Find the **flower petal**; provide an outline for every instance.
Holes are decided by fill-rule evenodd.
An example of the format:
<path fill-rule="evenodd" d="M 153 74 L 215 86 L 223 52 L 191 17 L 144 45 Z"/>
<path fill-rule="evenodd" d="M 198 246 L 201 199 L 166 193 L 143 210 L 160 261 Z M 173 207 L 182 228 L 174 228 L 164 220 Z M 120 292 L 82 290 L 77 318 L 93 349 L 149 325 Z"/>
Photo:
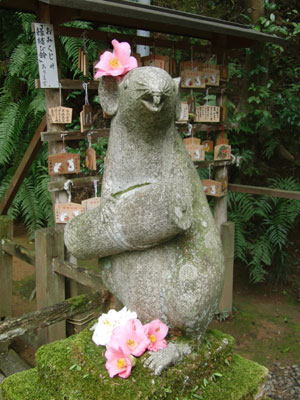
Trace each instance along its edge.
<path fill-rule="evenodd" d="M 129 43 L 125 42 L 122 42 L 120 43 L 115 39 L 111 41 L 114 48 L 113 52 L 114 56 L 118 59 L 123 66 L 127 65 L 128 64 L 131 52 L 131 49 Z"/>

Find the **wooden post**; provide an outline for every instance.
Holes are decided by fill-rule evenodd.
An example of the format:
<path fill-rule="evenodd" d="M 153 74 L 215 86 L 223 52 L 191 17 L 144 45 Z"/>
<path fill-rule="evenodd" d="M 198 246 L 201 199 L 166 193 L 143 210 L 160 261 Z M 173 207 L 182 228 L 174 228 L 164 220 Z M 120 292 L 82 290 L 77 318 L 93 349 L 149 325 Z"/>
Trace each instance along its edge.
<path fill-rule="evenodd" d="M 227 195 L 222 196 L 224 197 L 217 197 L 215 198 L 214 209 L 214 217 L 215 223 L 220 234 L 221 234 L 221 230 L 222 224 L 226 222 L 227 220 Z M 220 181 L 222 182 L 227 176 L 228 171 L 226 166 L 222 167 L 216 167 L 215 170 L 215 179 L 216 181 Z"/>
<path fill-rule="evenodd" d="M 65 281 L 64 277 L 52 272 L 52 261 L 53 257 L 57 257 L 63 260 L 64 254 L 64 250 L 63 233 L 55 228 L 46 228 L 36 231 L 35 237 L 36 271 L 36 288 L 37 292 L 36 296 L 37 302 L 37 309 L 39 310 L 65 300 Z M 38 333 L 38 341 L 40 345 L 56 340 L 61 339 L 66 337 L 66 328 L 65 321 L 64 321 L 42 329 Z"/>
<path fill-rule="evenodd" d="M 59 88 L 55 89 L 45 89 L 45 96 L 47 112 L 47 131 L 57 132 L 58 133 L 65 130 L 65 125 L 61 124 L 50 124 L 48 116 L 48 109 L 53 107 L 57 107 L 60 105 Z M 39 6 L 38 21 L 42 23 L 53 24 L 56 22 L 51 20 L 51 5 L 39 2 Z M 53 213 L 54 211 L 54 205 L 57 203 L 65 203 L 68 199 L 67 194 L 64 190 L 57 192 L 52 192 Z M 49 142 L 48 146 L 49 148 L 49 155 L 61 153 L 63 149 L 63 142 L 60 137 L 58 141 Z M 65 177 L 62 175 L 60 176 L 51 176 L 51 181 L 64 181 Z M 56 47 L 56 51 L 57 55 L 58 55 L 58 43 L 57 39 L 55 43 Z M 59 64 L 58 66 L 58 74 L 59 72 Z M 59 62 L 58 56 L 57 60 Z M 63 102 L 60 104 L 63 105 Z"/>
<path fill-rule="evenodd" d="M 227 197 L 226 195 L 222 197 L 215 198 L 214 211 L 214 217 L 217 228 L 221 235 L 221 225 L 227 221 Z M 227 59 L 226 51 L 227 45 L 227 38 L 221 35 L 219 35 L 214 39 L 214 44 L 217 49 L 216 53 L 217 57 L 217 63 L 220 64 L 224 63 Z M 222 181 L 227 177 L 228 173 L 226 164 L 224 167 L 219 167 L 215 168 L 215 181 Z M 222 100 L 220 95 L 217 95 L 216 102 L 217 105 L 220 106 L 222 105 Z M 217 138 L 221 137 L 220 133 Z M 224 123 L 225 121 L 221 122 Z"/>
<path fill-rule="evenodd" d="M 2 241 L 4 238 L 13 239 L 13 221 L 7 216 L 0 216 L 0 239 L 1 243 L 0 264 L 0 293 L 1 297 L 0 304 L 0 321 L 4 321 L 6 318 L 11 316 L 12 308 L 12 275 L 13 257 L 4 251 L 2 247 Z M 0 344 L 0 353 L 6 352 L 8 351 L 9 341 Z"/>
<path fill-rule="evenodd" d="M 234 255 L 234 233 L 235 227 L 234 222 L 224 222 L 221 227 L 221 238 L 224 256 L 225 271 L 225 275 L 223 291 L 219 304 L 219 311 L 221 312 L 225 310 L 232 314 L 232 304 L 233 282 L 233 277 Z"/>

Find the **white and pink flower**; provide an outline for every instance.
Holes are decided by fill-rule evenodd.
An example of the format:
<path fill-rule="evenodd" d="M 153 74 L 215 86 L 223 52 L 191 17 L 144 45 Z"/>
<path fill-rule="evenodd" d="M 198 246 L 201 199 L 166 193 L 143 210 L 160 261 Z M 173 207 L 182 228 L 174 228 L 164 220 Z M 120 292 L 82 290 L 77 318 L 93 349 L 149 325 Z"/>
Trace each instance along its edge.
<path fill-rule="evenodd" d="M 166 347 L 168 343 L 164 340 L 168 333 L 168 326 L 161 321 L 159 320 L 154 320 L 149 323 L 145 325 L 144 326 L 144 330 L 146 334 L 150 341 L 149 345 L 148 345 L 147 349 L 151 351 L 157 351 Z"/>
<path fill-rule="evenodd" d="M 94 331 L 92 339 L 96 345 L 105 345 L 107 348 L 105 355 L 107 360 L 105 365 L 111 378 L 117 375 L 123 378 L 130 376 L 132 367 L 135 365 L 136 357 L 140 357 L 146 350 L 157 351 L 166 347 L 167 343 L 165 339 L 168 333 L 168 326 L 158 319 L 151 322 L 143 326 L 141 322 L 137 317 L 136 313 L 128 310 L 125 306 L 121 311 L 111 310 L 106 314 L 102 314 L 99 318 L 97 323 L 90 329 Z"/>
<path fill-rule="evenodd" d="M 115 345 L 119 344 L 124 349 L 130 354 L 137 357 L 141 356 L 146 350 L 150 343 L 150 339 L 146 335 L 142 323 L 137 319 L 132 319 L 127 321 L 126 325 L 115 328 L 111 337 L 110 344 Z"/>
<path fill-rule="evenodd" d="M 94 331 L 92 339 L 96 345 L 106 346 L 109 342 L 113 331 L 116 327 L 121 326 L 126 324 L 128 320 L 137 318 L 137 314 L 134 312 L 132 312 L 125 307 L 123 309 L 117 312 L 116 310 L 112 309 L 106 314 L 102 314 L 99 318 L 97 323 L 90 329 Z"/>
<path fill-rule="evenodd" d="M 124 349 L 120 346 L 114 346 L 113 344 L 109 344 L 106 353 L 105 351 L 105 356 L 107 360 L 106 363 L 106 367 L 111 378 L 118 374 L 121 378 L 126 378 L 130 375 L 132 367 L 132 359 L 129 353 Z"/>
<path fill-rule="evenodd" d="M 95 66 L 98 70 L 95 75 L 95 79 L 99 78 L 99 77 L 108 75 L 117 77 L 125 74 L 138 66 L 137 61 L 135 57 L 130 56 L 131 52 L 131 48 L 128 42 L 123 42 L 119 43 L 115 38 L 112 43 L 114 49 L 112 53 L 108 51 L 106 51 L 100 56 L 100 60 Z"/>

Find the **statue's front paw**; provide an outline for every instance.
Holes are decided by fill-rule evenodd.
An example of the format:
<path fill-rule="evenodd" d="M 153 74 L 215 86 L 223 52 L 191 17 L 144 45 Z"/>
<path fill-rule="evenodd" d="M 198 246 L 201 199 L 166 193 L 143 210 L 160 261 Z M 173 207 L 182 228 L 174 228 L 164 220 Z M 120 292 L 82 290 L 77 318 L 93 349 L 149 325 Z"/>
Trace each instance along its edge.
<path fill-rule="evenodd" d="M 163 370 L 171 365 L 176 363 L 182 360 L 185 355 L 189 355 L 191 353 L 191 349 L 188 345 L 184 344 L 179 344 L 169 343 L 166 348 L 160 350 L 156 352 L 149 352 L 149 357 L 144 361 L 144 366 L 149 368 L 153 371 L 155 375 L 160 375 Z"/>

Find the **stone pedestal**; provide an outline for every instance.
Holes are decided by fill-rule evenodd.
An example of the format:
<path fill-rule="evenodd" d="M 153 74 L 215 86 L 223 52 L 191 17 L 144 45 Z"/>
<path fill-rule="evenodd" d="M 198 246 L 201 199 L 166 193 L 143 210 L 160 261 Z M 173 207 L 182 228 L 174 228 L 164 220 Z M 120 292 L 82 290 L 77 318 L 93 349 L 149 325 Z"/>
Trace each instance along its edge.
<path fill-rule="evenodd" d="M 165 399 L 191 399 L 198 398 L 204 400 L 256 400 L 265 398 L 261 389 L 268 372 L 266 368 L 233 353 L 233 338 L 218 331 L 208 331 L 202 344 L 189 340 L 189 344 L 193 349 L 192 354 L 177 364 L 162 372 L 160 376 L 153 375 L 149 369 L 143 366 L 143 361 L 149 356 L 147 352 L 138 359 L 130 377 L 126 380 L 118 377 L 110 379 L 105 367 L 104 347 L 97 347 L 91 340 L 92 332 L 87 329 L 79 334 L 41 347 L 37 353 L 37 367 L 28 371 L 13 375 L 5 379 L 1 386 L 2 400 L 77 400 L 81 399 L 88 400 L 127 400 L 140 399 L 144 400 Z M 186 339 L 173 337 L 172 341 L 177 342 Z"/>

